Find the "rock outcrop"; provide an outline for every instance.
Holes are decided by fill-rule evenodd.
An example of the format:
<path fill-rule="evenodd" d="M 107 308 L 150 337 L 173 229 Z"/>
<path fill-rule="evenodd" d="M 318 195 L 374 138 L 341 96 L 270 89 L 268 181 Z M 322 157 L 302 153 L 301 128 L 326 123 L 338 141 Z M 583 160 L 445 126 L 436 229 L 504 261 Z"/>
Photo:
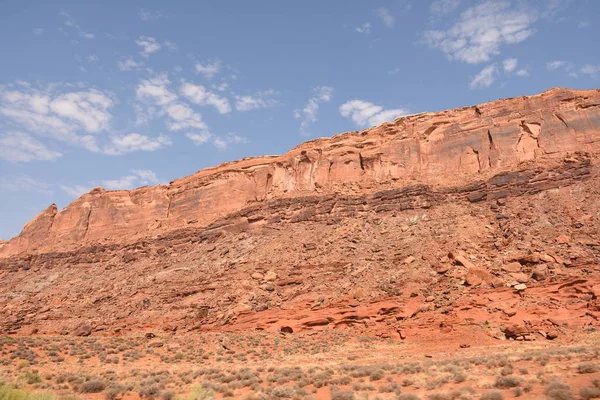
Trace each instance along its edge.
<path fill-rule="evenodd" d="M 97 187 L 59 211 L 53 204 L 29 222 L 18 236 L 0 247 L 0 258 L 25 252 L 36 253 L 79 247 L 84 243 L 105 243 L 129 241 L 188 226 L 204 227 L 254 204 L 263 204 L 276 199 L 361 193 L 374 193 L 384 189 L 403 188 L 417 184 L 433 188 L 459 186 L 486 179 L 501 172 L 514 170 L 525 164 L 548 165 L 576 153 L 596 153 L 600 147 L 600 90 L 552 89 L 539 95 L 508 99 L 447 111 L 407 116 L 364 131 L 344 133 L 330 138 L 309 141 L 281 156 L 249 158 L 202 170 L 191 176 L 173 181 L 169 184 L 126 191 L 107 191 Z"/>

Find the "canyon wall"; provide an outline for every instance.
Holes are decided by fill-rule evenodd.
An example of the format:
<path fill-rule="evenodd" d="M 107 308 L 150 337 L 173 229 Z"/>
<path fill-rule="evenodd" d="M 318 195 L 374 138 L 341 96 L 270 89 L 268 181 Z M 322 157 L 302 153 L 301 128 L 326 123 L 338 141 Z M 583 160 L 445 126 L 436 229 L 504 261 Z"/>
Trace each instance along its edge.
<path fill-rule="evenodd" d="M 547 165 L 576 153 L 597 153 L 600 147 L 600 90 L 552 89 L 539 95 L 500 100 L 475 106 L 439 112 L 411 115 L 359 132 L 352 132 L 304 143 L 284 155 L 249 158 L 206 169 L 168 184 L 125 191 L 107 191 L 97 187 L 59 211 L 53 204 L 29 222 L 18 236 L 0 245 L 0 258 L 24 252 L 37 253 L 82 246 L 82 243 L 107 243 L 154 235 L 186 226 L 207 226 L 253 203 L 263 203 L 274 199 L 312 195 L 370 193 L 377 190 L 399 188 L 418 184 L 433 187 L 449 187 L 484 180 L 499 172 L 515 170 L 524 165 L 540 163 Z"/>

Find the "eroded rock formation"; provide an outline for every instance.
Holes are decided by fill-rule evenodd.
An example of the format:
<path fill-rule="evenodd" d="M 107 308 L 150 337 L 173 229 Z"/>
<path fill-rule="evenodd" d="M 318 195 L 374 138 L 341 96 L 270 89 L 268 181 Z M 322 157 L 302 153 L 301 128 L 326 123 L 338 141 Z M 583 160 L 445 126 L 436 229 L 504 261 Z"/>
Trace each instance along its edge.
<path fill-rule="evenodd" d="M 191 176 L 173 181 L 168 185 L 141 188 L 129 191 L 106 191 L 98 187 L 59 211 L 53 204 L 26 225 L 20 235 L 0 247 L 0 256 L 8 256 L 24 252 L 42 252 L 77 247 L 85 243 L 124 242 L 191 225 L 201 227 L 208 226 L 252 204 L 265 204 L 273 200 L 299 197 L 374 193 L 385 189 L 402 188 L 419 184 L 434 188 L 453 187 L 487 179 L 500 172 L 518 169 L 524 163 L 548 164 L 577 152 L 596 153 L 600 145 L 600 90 L 585 90 L 553 89 L 538 95 L 507 99 L 448 111 L 411 115 L 364 131 L 344 133 L 330 138 L 309 141 L 283 155 L 245 159 L 202 170 Z"/>

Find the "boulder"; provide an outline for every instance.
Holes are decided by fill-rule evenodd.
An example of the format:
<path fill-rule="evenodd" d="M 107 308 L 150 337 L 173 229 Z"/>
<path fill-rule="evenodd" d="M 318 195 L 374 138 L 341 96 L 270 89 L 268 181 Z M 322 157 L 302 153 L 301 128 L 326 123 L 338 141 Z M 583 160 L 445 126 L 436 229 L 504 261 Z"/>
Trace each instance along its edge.
<path fill-rule="evenodd" d="M 519 283 L 526 283 L 529 281 L 529 277 L 527 274 L 523 273 L 510 273 L 511 277 L 517 281 Z"/>
<path fill-rule="evenodd" d="M 514 261 L 516 262 L 513 262 L 506 264 L 503 265 L 502 268 L 503 271 L 513 273 L 517 273 L 521 271 L 522 265 L 518 262 Z"/>
<path fill-rule="evenodd" d="M 276 280 L 277 279 L 277 275 L 276 273 L 272 271 L 268 271 L 264 276 L 264 280 L 268 282 L 272 282 Z"/>
<path fill-rule="evenodd" d="M 74 336 L 78 336 L 83 337 L 90 336 L 92 330 L 91 326 L 90 326 L 86 324 L 80 324 L 74 329 L 72 333 Z"/>
<path fill-rule="evenodd" d="M 532 278 L 536 280 L 537 281 L 543 281 L 548 275 L 548 266 L 545 264 L 538 264 L 534 269 L 532 273 Z"/>
<path fill-rule="evenodd" d="M 570 240 L 569 236 L 562 234 L 564 235 L 560 235 L 556 238 L 556 242 L 559 244 L 567 244 L 571 241 Z"/>
<path fill-rule="evenodd" d="M 490 284 L 494 277 L 491 273 L 484 269 L 475 267 L 469 269 L 465 278 L 465 283 L 470 286 L 478 286 L 484 284 Z"/>
<path fill-rule="evenodd" d="M 523 291 L 527 289 L 527 286 L 525 284 L 521 283 L 520 284 L 514 285 L 514 289 L 518 291 Z"/>

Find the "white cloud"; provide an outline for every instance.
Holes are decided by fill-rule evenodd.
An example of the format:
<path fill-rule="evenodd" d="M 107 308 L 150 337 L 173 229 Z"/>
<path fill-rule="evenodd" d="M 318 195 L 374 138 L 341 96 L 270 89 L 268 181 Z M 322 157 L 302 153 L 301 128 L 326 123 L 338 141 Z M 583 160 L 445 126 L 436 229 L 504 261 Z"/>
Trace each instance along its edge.
<path fill-rule="evenodd" d="M 177 96 L 168 89 L 170 82 L 166 74 L 163 74 L 141 81 L 136 88 L 136 93 L 138 98 L 152 101 L 153 102 L 158 105 L 165 105 L 177 100 Z"/>
<path fill-rule="evenodd" d="M 229 101 L 225 98 L 207 90 L 203 85 L 196 85 L 185 81 L 181 86 L 180 90 L 181 94 L 188 98 L 192 102 L 201 106 L 208 105 L 215 107 L 220 114 L 228 114 L 232 109 Z"/>
<path fill-rule="evenodd" d="M 101 186 L 109 190 L 129 190 L 139 186 L 154 185 L 158 185 L 160 182 L 155 173 L 150 170 L 139 170 L 133 169 L 130 175 L 125 176 L 112 180 L 104 180 L 101 182 Z"/>
<path fill-rule="evenodd" d="M 48 148 L 42 143 L 29 135 L 19 132 L 10 133 L 0 136 L 0 158 L 12 162 L 48 161 L 53 161 L 62 156 L 60 152 L 55 151 Z"/>
<path fill-rule="evenodd" d="M 355 31 L 360 33 L 369 34 L 371 31 L 371 24 L 368 22 L 367 22 L 356 28 L 355 27 Z"/>
<path fill-rule="evenodd" d="M 517 76 L 521 76 L 521 77 L 525 76 L 529 76 L 529 71 L 525 69 L 519 69 L 516 73 Z"/>
<path fill-rule="evenodd" d="M 515 58 L 511 58 L 503 61 L 503 68 L 506 73 L 510 73 L 514 71 L 516 68 L 518 64 L 518 60 Z"/>
<path fill-rule="evenodd" d="M 195 143 L 193 144 L 199 145 L 203 144 L 209 141 L 212 136 L 209 132 L 203 132 L 199 133 L 186 133 L 187 137 Z"/>
<path fill-rule="evenodd" d="M 240 96 L 236 95 L 236 109 L 243 112 L 248 111 L 255 109 L 272 107 L 279 103 L 275 99 L 271 98 L 279 93 L 272 89 L 257 92 L 253 95 L 248 95 Z"/>
<path fill-rule="evenodd" d="M 152 11 L 146 10 L 142 8 L 142 9 L 139 10 L 137 14 L 140 19 L 144 21 L 152 21 L 164 18 L 167 16 L 165 14 L 159 11 Z"/>
<path fill-rule="evenodd" d="M 44 29 L 42 28 L 36 28 L 32 30 L 35 35 L 42 35 L 44 33 Z"/>
<path fill-rule="evenodd" d="M 531 27 L 535 19 L 535 15 L 523 10 L 517 10 L 511 9 L 509 1 L 489 0 L 470 8 L 461 13 L 459 21 L 447 30 L 429 30 L 424 33 L 424 40 L 430 47 L 440 49 L 450 59 L 473 64 L 490 61 L 491 57 L 499 55 L 501 46 L 522 42 L 535 32 Z"/>
<path fill-rule="evenodd" d="M 141 36 L 136 40 L 136 44 L 142 48 L 142 51 L 139 53 L 144 57 L 149 57 L 153 53 L 157 52 L 162 46 L 157 42 L 155 38 L 146 36 Z"/>
<path fill-rule="evenodd" d="M 173 103 L 166 107 L 166 114 L 173 120 L 167 124 L 169 130 L 174 131 L 190 128 L 204 130 L 208 128 L 203 121 L 200 114 L 194 112 L 188 105 L 181 103 Z"/>
<path fill-rule="evenodd" d="M 382 107 L 366 101 L 358 100 L 351 100 L 342 105 L 339 110 L 341 115 L 352 119 L 355 124 L 360 127 L 365 127 L 379 125 L 387 121 L 393 120 L 400 116 L 407 114 L 407 111 L 403 109 L 396 109 L 386 110 Z"/>
<path fill-rule="evenodd" d="M 443 16 L 449 14 L 455 10 L 460 4 L 462 0 L 434 0 L 430 6 L 430 12 L 435 16 Z"/>
<path fill-rule="evenodd" d="M 103 153 L 109 155 L 120 155 L 133 152 L 142 151 L 151 152 L 172 145 L 172 141 L 167 137 L 162 135 L 155 138 L 153 138 L 137 133 L 131 133 L 124 136 L 111 138 L 110 143 L 105 146 Z"/>
<path fill-rule="evenodd" d="M 79 197 L 86 193 L 90 192 L 93 188 L 81 185 L 70 185 L 60 184 L 59 186 L 61 190 L 62 190 L 69 195 L 73 197 Z"/>
<path fill-rule="evenodd" d="M 471 88 L 478 88 L 489 87 L 495 80 L 498 72 L 498 68 L 493 64 L 482 69 L 473 79 L 470 84 Z"/>
<path fill-rule="evenodd" d="M 221 68 L 221 61 L 217 60 L 203 64 L 198 63 L 194 66 L 197 72 L 202 74 L 206 79 L 212 79 L 215 75 L 219 73 Z"/>
<path fill-rule="evenodd" d="M 249 142 L 247 138 L 235 134 L 229 133 L 227 135 L 219 137 L 214 138 L 213 143 L 218 150 L 223 151 L 227 149 L 230 145 L 235 144 L 247 143 Z"/>
<path fill-rule="evenodd" d="M 143 80 L 139 83 L 136 91 L 138 99 L 151 103 L 151 107 L 145 111 L 140 111 L 141 107 L 138 107 L 138 118 L 144 121 L 157 115 L 165 115 L 169 117 L 167 124 L 169 130 L 173 131 L 187 129 L 193 129 L 203 131 L 208 129 L 200 114 L 195 112 L 188 105 L 178 101 L 178 96 L 169 89 L 170 82 L 165 73 L 146 80 Z M 160 107 L 158 111 L 153 109 L 152 104 Z"/>
<path fill-rule="evenodd" d="M 64 25 L 70 28 L 75 30 L 80 37 L 90 40 L 95 38 L 95 35 L 91 33 L 85 31 L 76 23 L 75 19 L 71 17 L 68 13 L 64 12 L 61 12 L 58 14 L 65 18 L 65 20 Z"/>
<path fill-rule="evenodd" d="M 321 104 L 331 100 L 333 93 L 333 88 L 326 86 L 319 86 L 312 89 L 312 95 L 303 109 L 295 111 L 295 116 L 302 119 L 300 127 L 300 132 L 306 136 L 310 135 L 309 129 L 309 125 L 317 121 L 317 114 Z"/>
<path fill-rule="evenodd" d="M 53 193 L 52 186 L 46 183 L 42 182 L 35 179 L 25 175 L 16 178 L 10 179 L 6 177 L 2 177 L 0 181 L 0 191 L 10 192 L 27 191 L 35 192 L 43 194 L 48 195 Z"/>
<path fill-rule="evenodd" d="M 593 75 L 600 73 L 600 65 L 596 65 L 586 64 L 581 68 L 580 72 L 584 74 Z"/>
<path fill-rule="evenodd" d="M 591 25 L 589 21 L 582 21 L 578 24 L 578 28 L 583 29 L 589 28 Z"/>
<path fill-rule="evenodd" d="M 395 18 L 391 15 L 390 11 L 386 8 L 381 8 L 377 9 L 376 12 L 378 16 L 386 26 L 390 28 L 394 26 L 395 22 Z"/>
<path fill-rule="evenodd" d="M 44 89 L 36 89 L 29 83 L 0 87 L 0 114 L 13 122 L 32 132 L 55 139 L 86 148 L 91 151 L 99 151 L 95 136 L 80 133 L 95 133 L 107 130 L 110 125 L 111 115 L 109 110 L 114 103 L 108 94 L 95 89 L 72 91 L 70 86 L 62 86 L 54 85 Z"/>
<path fill-rule="evenodd" d="M 178 48 L 176 44 L 172 42 L 168 41 L 164 41 L 163 44 L 168 50 L 174 52 L 172 51 L 177 51 Z"/>
<path fill-rule="evenodd" d="M 560 60 L 556 60 L 556 61 L 547 62 L 546 65 L 547 69 L 550 71 L 551 71 L 562 68 L 568 66 L 569 63 L 565 61 Z"/>
<path fill-rule="evenodd" d="M 127 71 L 136 70 L 140 69 L 143 65 L 143 63 L 141 62 L 136 62 L 131 56 L 124 61 L 119 61 L 118 64 L 118 68 L 122 71 Z"/>

